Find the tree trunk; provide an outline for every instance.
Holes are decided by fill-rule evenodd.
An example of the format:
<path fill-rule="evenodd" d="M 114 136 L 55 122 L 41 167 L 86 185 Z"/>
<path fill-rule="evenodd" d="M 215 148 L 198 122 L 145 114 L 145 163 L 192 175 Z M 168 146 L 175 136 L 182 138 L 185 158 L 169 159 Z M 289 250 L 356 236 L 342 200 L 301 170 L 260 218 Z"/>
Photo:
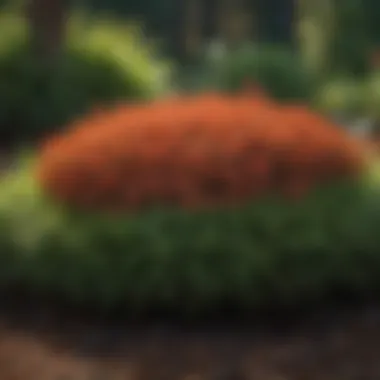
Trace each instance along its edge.
<path fill-rule="evenodd" d="M 254 17 L 253 13 L 249 4 L 246 0 L 222 0 L 219 9 L 220 33 L 227 45 L 233 46 L 242 42 L 248 40 L 252 37 L 252 28 Z"/>
<path fill-rule="evenodd" d="M 296 8 L 295 0 L 259 0 L 254 4 L 257 11 L 257 16 L 259 20 L 259 34 L 261 40 L 273 43 L 281 43 L 293 45 L 294 41 L 294 29 L 293 27 L 295 19 L 295 6 Z M 317 2 L 320 0 L 314 0 Z"/>
<path fill-rule="evenodd" d="M 188 0 L 178 0 L 174 2 L 174 13 L 176 16 L 174 21 L 172 25 L 172 36 L 173 55 L 181 62 L 186 62 L 186 51 L 185 47 L 186 33 L 186 13 Z"/>
<path fill-rule="evenodd" d="M 317 73 L 321 73 L 329 68 L 330 64 L 332 40 L 336 32 L 334 29 L 335 25 L 335 12 L 334 5 L 331 0 L 320 0 L 317 2 L 313 0 L 298 0 L 297 5 L 297 12 L 298 16 L 297 29 L 298 44 L 302 55 L 307 66 Z"/>
<path fill-rule="evenodd" d="M 209 41 L 216 37 L 218 33 L 217 27 L 218 9 L 219 4 L 221 0 L 203 0 L 202 5 L 203 10 L 202 31 L 203 38 Z"/>
<path fill-rule="evenodd" d="M 65 30 L 68 13 L 68 0 L 29 0 L 27 11 L 34 54 L 43 62 L 49 65 L 59 59 L 61 52 L 65 36 Z"/>

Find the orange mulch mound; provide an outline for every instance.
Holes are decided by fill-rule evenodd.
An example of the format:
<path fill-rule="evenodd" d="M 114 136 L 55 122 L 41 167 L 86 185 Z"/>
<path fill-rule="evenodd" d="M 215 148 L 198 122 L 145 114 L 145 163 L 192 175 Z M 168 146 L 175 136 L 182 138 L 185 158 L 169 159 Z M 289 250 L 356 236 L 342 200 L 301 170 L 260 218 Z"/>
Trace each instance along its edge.
<path fill-rule="evenodd" d="M 302 106 L 294 105 L 280 105 L 262 96 L 243 94 L 232 96 L 207 94 L 194 97 L 179 97 L 142 105 L 124 105 L 111 111 L 100 111 L 75 123 L 66 133 L 48 141 L 41 151 L 39 163 L 39 179 L 43 188 L 49 196 L 72 206 L 99 209 L 138 210 L 147 206 L 172 205 L 182 207 L 205 207 L 240 203 L 271 193 L 277 193 L 291 197 L 301 197 L 316 185 L 348 176 L 355 176 L 360 172 L 363 161 L 363 148 L 361 144 L 333 123 Z"/>

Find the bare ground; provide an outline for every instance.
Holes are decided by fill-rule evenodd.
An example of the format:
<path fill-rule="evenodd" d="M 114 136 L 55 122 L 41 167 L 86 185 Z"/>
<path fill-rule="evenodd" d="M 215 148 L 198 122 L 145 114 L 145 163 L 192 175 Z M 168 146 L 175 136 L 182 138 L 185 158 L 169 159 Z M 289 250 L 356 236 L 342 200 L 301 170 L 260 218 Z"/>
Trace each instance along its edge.
<path fill-rule="evenodd" d="M 5 380 L 211 380 L 341 380 L 374 380 L 380 378 L 380 362 L 377 357 L 380 350 L 380 310 L 372 309 L 368 311 L 317 318 L 300 326 L 294 326 L 289 329 L 271 329 L 266 326 L 223 326 L 204 328 L 184 328 L 171 326 L 153 325 L 142 327 L 102 326 L 87 325 L 83 323 L 50 327 L 48 321 L 41 322 L 38 328 L 12 327 L 4 319 L 0 329 L 0 379 Z"/>

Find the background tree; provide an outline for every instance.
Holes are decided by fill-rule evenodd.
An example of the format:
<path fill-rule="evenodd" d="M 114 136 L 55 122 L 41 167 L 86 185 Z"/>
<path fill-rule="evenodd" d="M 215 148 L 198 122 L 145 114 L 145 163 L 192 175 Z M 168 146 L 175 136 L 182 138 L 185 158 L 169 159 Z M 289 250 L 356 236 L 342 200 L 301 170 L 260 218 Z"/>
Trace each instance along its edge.
<path fill-rule="evenodd" d="M 261 40 L 268 42 L 276 43 L 293 44 L 294 40 L 294 27 L 296 12 L 296 7 L 297 5 L 295 0 L 250 0 L 251 8 L 252 6 L 257 17 L 258 23 L 258 34 Z M 316 0 L 317 3 L 320 0 Z"/>
<path fill-rule="evenodd" d="M 331 47 L 337 32 L 335 28 L 334 21 L 336 11 L 332 0 L 321 0 L 317 1 L 311 0 L 297 0 L 297 20 L 296 25 L 298 46 L 307 66 L 317 74 L 321 74 L 329 70 L 330 63 Z"/>
<path fill-rule="evenodd" d="M 371 32 L 369 19 L 366 10 L 365 2 L 361 0 L 345 0 L 344 2 L 339 0 L 332 0 L 335 11 L 334 24 L 335 31 L 330 53 L 332 69 L 336 72 L 345 73 L 353 75 L 362 75 L 367 73 L 369 68 L 369 61 L 371 50 Z"/>
<path fill-rule="evenodd" d="M 49 64 L 58 59 L 61 53 L 62 48 L 65 36 L 65 30 L 69 7 L 69 0 L 29 0 L 26 4 L 26 11 L 29 22 L 31 39 L 33 50 L 37 57 L 41 59 L 45 63 Z"/>

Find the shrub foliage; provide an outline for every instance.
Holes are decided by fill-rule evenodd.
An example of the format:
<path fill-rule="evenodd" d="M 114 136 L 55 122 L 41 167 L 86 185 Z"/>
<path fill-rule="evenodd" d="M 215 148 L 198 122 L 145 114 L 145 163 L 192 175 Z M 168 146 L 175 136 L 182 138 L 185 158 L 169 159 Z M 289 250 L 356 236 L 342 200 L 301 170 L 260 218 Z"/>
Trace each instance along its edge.
<path fill-rule="evenodd" d="M 137 25 L 128 24 L 124 25 L 116 20 L 95 17 L 90 18 L 80 14 L 73 14 L 67 22 L 67 36 L 59 64 L 47 67 L 31 51 L 31 42 L 28 33 L 26 20 L 16 14 L 0 14 L 0 136 L 3 142 L 21 143 L 57 129 L 98 105 L 111 103 L 120 100 L 151 99 L 164 92 L 169 82 L 169 65 L 158 57 L 157 50 L 142 37 Z"/>
<path fill-rule="evenodd" d="M 317 186 L 328 182 L 356 176 L 360 172 L 362 163 L 361 146 L 332 123 L 301 106 L 282 106 L 257 95 L 242 94 L 236 97 L 207 94 L 193 98 L 189 97 L 162 100 L 148 105 L 122 106 L 115 110 L 97 113 L 78 122 L 66 133 L 48 142 L 42 152 L 39 162 L 39 177 L 43 188 L 49 196 L 69 205 L 81 208 L 133 211 L 149 207 L 173 206 L 183 208 L 214 207 L 239 204 L 266 195 L 274 193 L 294 198 L 301 197 Z"/>
<path fill-rule="evenodd" d="M 264 44 L 266 45 L 253 45 L 243 46 L 229 53 L 210 68 L 210 74 L 217 87 L 225 91 L 234 92 L 244 87 L 247 82 L 253 82 L 266 90 L 272 97 L 283 102 L 302 101 L 312 101 L 317 85 L 317 78 L 306 66 L 299 55 L 288 48 L 278 45 Z"/>
<path fill-rule="evenodd" d="M 95 212 L 66 212 L 61 208 L 46 202 L 32 176 L 32 172 L 28 169 L 11 175 L 4 180 L 0 188 L 0 290 L 23 289 L 32 294 L 50 294 L 74 302 L 91 304 L 104 310 L 124 307 L 131 313 L 157 308 L 167 308 L 186 314 L 193 312 L 206 313 L 228 302 L 240 308 L 287 305 L 307 305 L 338 291 L 363 296 L 379 290 L 380 246 L 378 227 L 380 220 L 378 181 L 370 188 L 361 181 L 348 181 L 314 191 L 307 197 L 295 202 L 269 197 L 259 202 L 248 203 L 232 210 L 162 210 L 109 216 Z"/>

